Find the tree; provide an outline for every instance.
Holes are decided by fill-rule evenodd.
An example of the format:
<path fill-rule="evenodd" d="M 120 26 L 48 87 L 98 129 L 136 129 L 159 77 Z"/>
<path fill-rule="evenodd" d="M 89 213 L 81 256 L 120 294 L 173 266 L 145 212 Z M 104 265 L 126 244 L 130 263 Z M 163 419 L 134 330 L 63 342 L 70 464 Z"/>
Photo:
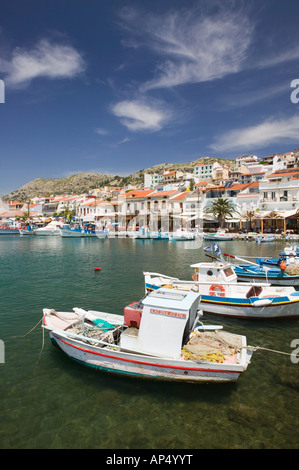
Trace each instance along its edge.
<path fill-rule="evenodd" d="M 247 226 L 247 231 L 248 229 L 248 221 L 249 223 L 249 231 L 252 231 L 252 220 L 256 218 L 257 216 L 256 211 L 250 210 L 248 210 L 244 216 L 245 220 L 246 218 Z"/>
<path fill-rule="evenodd" d="M 213 202 L 210 206 L 206 206 L 205 208 L 205 212 L 208 213 L 212 213 L 214 217 L 217 217 L 218 219 L 219 224 L 221 228 L 224 228 L 225 220 L 227 216 L 232 217 L 234 212 L 236 212 L 235 205 L 230 201 L 228 199 L 218 198 L 217 200 Z"/>

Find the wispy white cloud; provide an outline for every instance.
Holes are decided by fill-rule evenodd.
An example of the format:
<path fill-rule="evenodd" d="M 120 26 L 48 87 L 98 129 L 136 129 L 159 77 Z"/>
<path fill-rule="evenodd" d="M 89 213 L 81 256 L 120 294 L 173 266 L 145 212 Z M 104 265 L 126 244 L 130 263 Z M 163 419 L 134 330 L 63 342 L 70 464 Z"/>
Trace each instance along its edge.
<path fill-rule="evenodd" d="M 232 1 L 225 4 L 215 1 L 210 8 L 206 5 L 206 9 L 194 8 L 174 9 L 158 16 L 131 8 L 123 9 L 121 17 L 123 21 L 122 25 L 127 33 L 127 38 L 123 40 L 123 45 L 137 49 L 142 47 L 150 49 L 159 59 L 151 78 L 142 84 L 140 88 L 142 92 L 154 89 L 171 87 L 214 80 L 245 70 L 264 69 L 280 65 L 299 58 L 299 48 L 293 34 L 285 47 L 274 37 L 262 44 L 256 40 L 258 33 L 259 24 L 250 13 L 250 6 L 245 7 L 245 2 L 239 2 Z"/>
<path fill-rule="evenodd" d="M 224 134 L 220 135 L 215 139 L 214 143 L 210 145 L 211 149 L 218 152 L 235 151 L 252 151 L 253 148 L 262 148 L 270 144 L 289 141 L 291 139 L 298 141 L 299 133 L 299 115 L 296 115 L 289 118 L 283 118 L 278 120 L 270 119 L 254 126 L 232 130 Z"/>
<path fill-rule="evenodd" d="M 288 82 L 275 86 L 266 86 L 265 87 L 263 83 L 259 88 L 257 86 L 253 91 L 252 87 L 249 89 L 248 85 L 241 90 L 237 91 L 234 88 L 234 92 L 223 96 L 222 101 L 228 108 L 232 108 L 241 107 L 254 104 L 263 100 L 267 99 L 272 98 L 281 94 L 287 94 L 289 97 L 290 91 L 290 83 Z"/>
<path fill-rule="evenodd" d="M 85 64 L 83 59 L 79 52 L 71 46 L 67 45 L 56 44 L 46 39 L 42 39 L 36 46 L 29 50 L 17 48 L 13 51 L 12 56 L 10 60 L 5 59 L 0 59 L 0 71 L 5 74 L 4 78 L 7 85 L 13 87 L 22 87 L 26 86 L 34 79 L 38 77 L 46 77 L 52 79 L 71 78 L 82 72 L 85 68 Z"/>
<path fill-rule="evenodd" d="M 107 129 L 103 128 L 99 128 L 95 129 L 95 132 L 100 135 L 103 136 L 108 135 L 109 133 L 109 131 Z"/>
<path fill-rule="evenodd" d="M 127 137 L 126 137 L 120 141 L 119 144 L 121 144 L 125 143 L 130 142 L 130 139 Z"/>
<path fill-rule="evenodd" d="M 135 34 L 135 42 L 132 38 L 127 43 L 130 47 L 147 46 L 156 52 L 162 59 L 157 68 L 154 77 L 142 85 L 142 91 L 158 88 L 172 87 L 178 85 L 192 83 L 197 83 L 222 77 L 228 74 L 237 72 L 243 67 L 253 35 L 253 27 L 246 15 L 237 12 L 227 11 L 221 8 L 217 14 L 211 15 L 204 14 L 193 9 L 168 13 L 167 15 L 156 17 L 150 15 L 143 19 L 134 11 L 126 11 L 124 18 L 127 25 L 131 26 L 130 32 Z M 143 37 L 138 45 L 138 35 Z M 138 25 L 139 30 L 135 29 L 133 25 Z"/>
<path fill-rule="evenodd" d="M 283 64 L 290 61 L 297 60 L 299 57 L 299 46 L 295 45 L 296 46 L 290 45 L 288 49 L 275 54 L 272 53 L 268 55 L 263 57 L 262 61 L 261 61 L 254 65 L 256 65 L 256 67 L 261 68 L 261 69 L 270 67 Z"/>
<path fill-rule="evenodd" d="M 111 107 L 112 113 L 119 118 L 122 124 L 128 129 L 133 132 L 140 131 L 159 131 L 170 118 L 170 113 L 164 109 L 161 104 L 156 102 L 152 103 L 148 103 L 141 99 L 131 101 L 127 100 L 119 102 Z"/>

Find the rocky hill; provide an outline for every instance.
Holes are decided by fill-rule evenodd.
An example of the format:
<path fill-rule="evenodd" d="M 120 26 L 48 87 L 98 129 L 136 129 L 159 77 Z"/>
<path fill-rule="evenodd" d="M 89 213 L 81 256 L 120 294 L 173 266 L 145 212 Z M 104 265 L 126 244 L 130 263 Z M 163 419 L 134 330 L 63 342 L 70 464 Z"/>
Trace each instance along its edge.
<path fill-rule="evenodd" d="M 231 166 L 234 164 L 234 160 L 218 159 L 205 157 L 188 163 L 166 163 L 157 165 L 150 168 L 141 170 L 135 173 L 125 177 L 114 175 L 107 175 L 96 173 L 81 173 L 63 178 L 53 179 L 38 178 L 24 185 L 15 191 L 2 197 L 2 201 L 24 201 L 29 200 L 34 197 L 55 195 L 64 194 L 78 194 L 87 193 L 92 189 L 99 188 L 107 185 L 114 186 L 118 186 L 122 187 L 128 184 L 142 184 L 144 180 L 144 173 L 158 173 L 173 169 L 179 169 L 186 172 L 191 172 L 196 165 L 208 161 L 217 161 L 221 164 L 225 164 Z"/>

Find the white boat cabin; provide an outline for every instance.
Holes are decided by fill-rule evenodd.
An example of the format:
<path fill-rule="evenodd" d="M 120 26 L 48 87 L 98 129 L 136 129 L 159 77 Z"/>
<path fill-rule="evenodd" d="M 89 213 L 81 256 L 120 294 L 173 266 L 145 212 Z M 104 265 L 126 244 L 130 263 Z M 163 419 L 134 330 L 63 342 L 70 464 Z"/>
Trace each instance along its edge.
<path fill-rule="evenodd" d="M 163 288 L 152 292 L 142 301 L 142 305 L 132 304 L 124 310 L 124 324 L 130 327 L 121 334 L 120 346 L 120 350 L 132 352 L 137 352 L 157 356 L 178 359 L 181 357 L 181 349 L 198 319 L 203 314 L 197 310 L 201 299 L 199 294 L 191 291 L 187 292 L 181 291 L 172 291 L 167 288 Z"/>
<path fill-rule="evenodd" d="M 237 276 L 231 264 L 229 263 L 223 263 L 221 262 L 217 263 L 204 262 L 200 263 L 194 264 L 190 266 L 196 270 L 192 277 L 194 281 L 202 282 L 217 283 L 224 283 L 237 282 Z"/>

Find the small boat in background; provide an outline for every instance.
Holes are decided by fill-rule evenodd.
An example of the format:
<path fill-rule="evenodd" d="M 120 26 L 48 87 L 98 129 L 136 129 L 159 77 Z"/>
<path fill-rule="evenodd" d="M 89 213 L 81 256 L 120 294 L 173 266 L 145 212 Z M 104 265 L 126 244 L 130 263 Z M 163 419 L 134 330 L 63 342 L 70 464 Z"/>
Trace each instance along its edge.
<path fill-rule="evenodd" d="M 19 234 L 22 236 L 26 236 L 31 235 L 31 237 L 34 233 L 34 231 L 30 225 L 26 226 L 22 226 L 19 230 Z"/>
<path fill-rule="evenodd" d="M 198 310 L 200 295 L 194 292 L 172 291 L 168 289 L 159 289 L 138 302 L 132 303 L 124 309 L 124 316 L 102 312 L 88 311 L 76 308 L 71 312 L 57 312 L 51 309 L 43 309 L 43 327 L 49 331 L 51 340 L 57 346 L 70 358 L 81 364 L 98 370 L 144 378 L 196 383 L 205 382 L 235 382 L 246 369 L 251 360 L 252 350 L 247 344 L 246 336 L 219 331 L 219 325 L 197 325 L 203 313 Z"/>
<path fill-rule="evenodd" d="M 17 235 L 19 234 L 19 230 L 20 224 L 21 223 L 13 221 L 9 220 L 11 221 L 7 221 L 0 223 L 0 235 L 11 235 L 15 234 Z"/>
<path fill-rule="evenodd" d="M 71 225 L 65 225 L 59 228 L 59 232 L 61 237 L 68 238 L 91 238 L 89 237 L 108 238 L 109 230 L 99 230 L 95 224 L 73 224 Z"/>
<path fill-rule="evenodd" d="M 35 229 L 34 230 L 34 234 L 38 236 L 58 236 L 60 235 L 60 231 L 59 230 L 61 226 L 61 222 L 55 221 L 57 220 L 53 220 L 46 225 L 46 226 Z"/>
<path fill-rule="evenodd" d="M 157 230 L 159 231 L 151 231 L 150 234 L 150 239 L 155 240 L 168 240 L 169 238 L 169 232 L 165 232 L 161 230 Z"/>
<path fill-rule="evenodd" d="M 182 241 L 195 240 L 196 238 L 196 233 L 194 232 L 192 232 L 182 228 L 183 229 L 178 229 L 177 231 L 169 233 L 169 241 Z"/>
<path fill-rule="evenodd" d="M 141 226 L 138 231 L 129 232 L 129 236 L 130 238 L 139 239 L 150 239 L 150 231 L 148 227 L 146 226 Z"/>
<path fill-rule="evenodd" d="M 275 241 L 275 236 L 273 235 L 260 234 L 255 237 L 255 241 L 258 243 L 273 242 Z"/>
<path fill-rule="evenodd" d="M 204 233 L 203 238 L 204 240 L 211 241 L 228 241 L 233 240 L 233 235 L 225 232 L 225 230 L 219 229 L 218 230 L 216 233 Z"/>

